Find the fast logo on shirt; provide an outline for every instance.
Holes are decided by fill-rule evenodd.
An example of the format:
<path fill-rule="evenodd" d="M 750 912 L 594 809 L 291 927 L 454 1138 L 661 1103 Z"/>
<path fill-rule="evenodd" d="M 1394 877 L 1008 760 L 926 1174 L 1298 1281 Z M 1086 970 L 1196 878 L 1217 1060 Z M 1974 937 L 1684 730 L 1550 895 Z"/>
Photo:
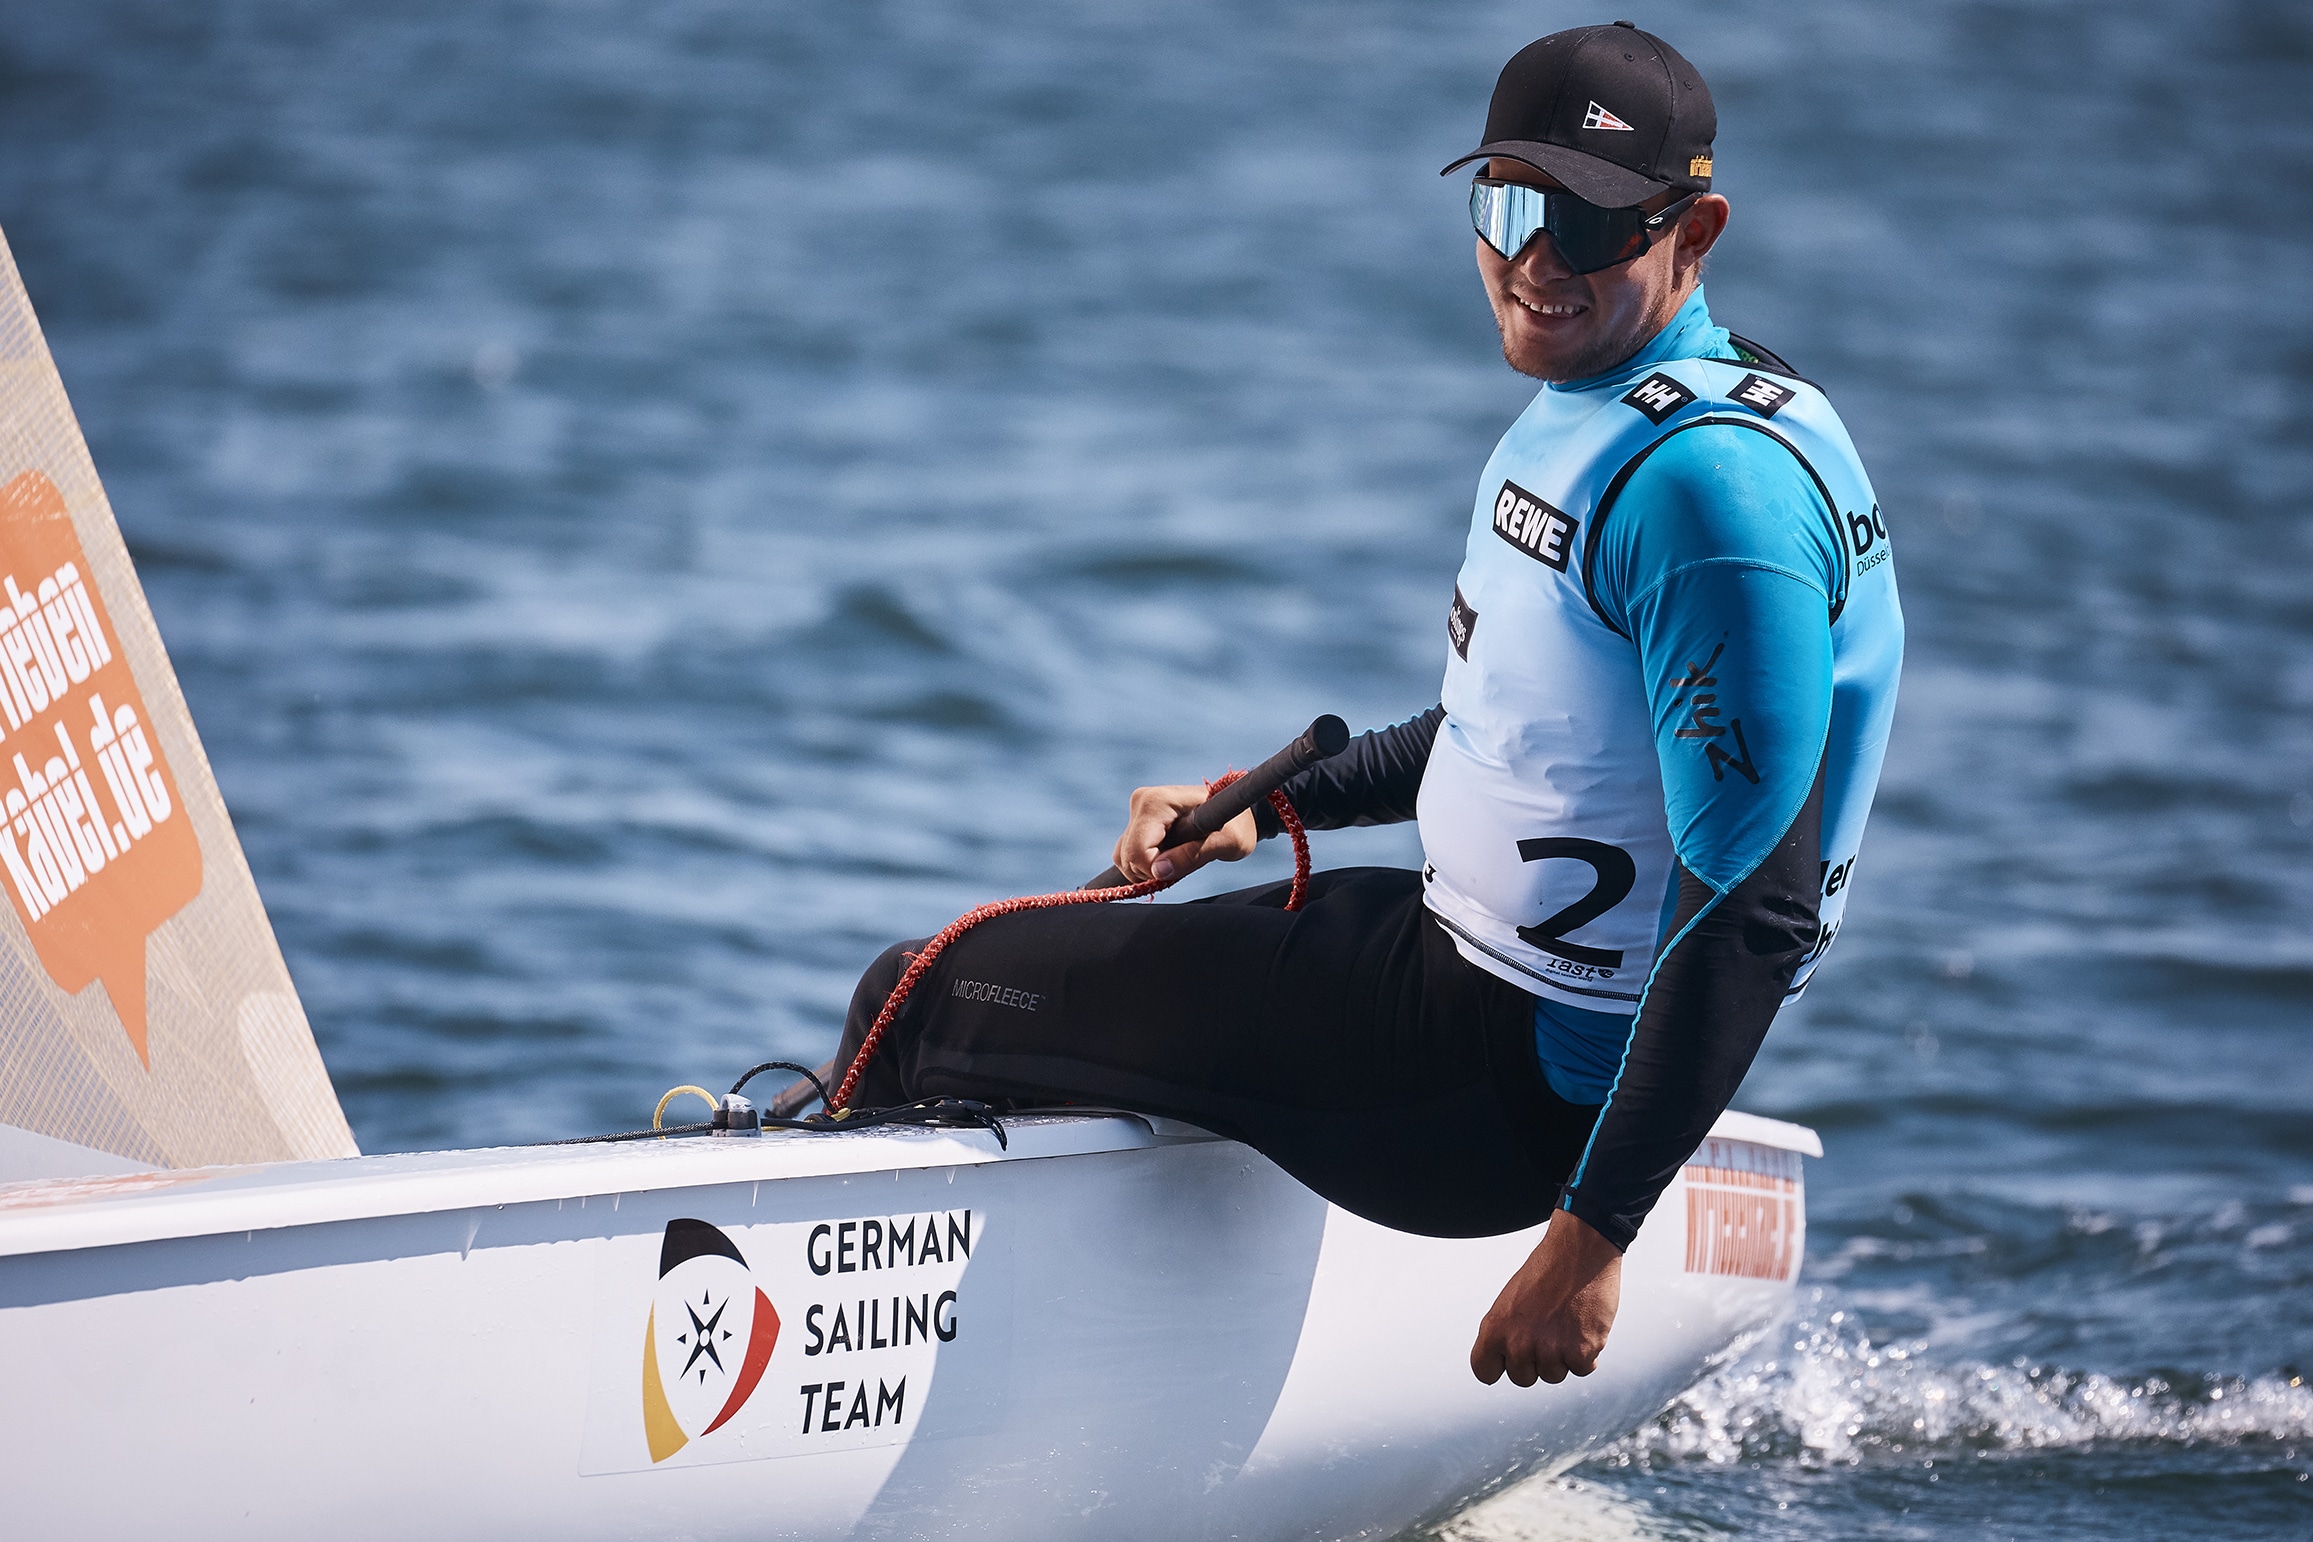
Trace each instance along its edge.
<path fill-rule="evenodd" d="M 1492 524 L 1496 534 L 1521 552 L 1562 573 L 1567 570 L 1573 537 L 1578 527 L 1578 521 L 1515 484 L 1505 481 L 1495 503 Z"/>
<path fill-rule="evenodd" d="M 1748 374 L 1731 393 L 1732 400 L 1757 411 L 1764 417 L 1772 418 L 1778 410 L 1796 396 L 1796 392 L 1766 377 L 1756 374 Z"/>
<path fill-rule="evenodd" d="M 1673 737 L 1701 741 L 1715 781 L 1723 781 L 1727 771 L 1731 769 L 1755 786 L 1761 777 L 1746 743 L 1739 717 L 1719 722 L 1718 677 L 1712 673 L 1725 648 L 1721 642 L 1701 665 L 1688 660 L 1685 675 L 1670 682 L 1673 705 L 1686 707 L 1687 723 L 1676 730 Z M 1733 753 L 1723 747 L 1731 735 Z"/>
<path fill-rule="evenodd" d="M 1659 425 L 1682 407 L 1695 400 L 1695 393 L 1673 378 L 1660 373 L 1650 375 L 1622 398 L 1622 402 L 1643 414 L 1652 422 Z"/>

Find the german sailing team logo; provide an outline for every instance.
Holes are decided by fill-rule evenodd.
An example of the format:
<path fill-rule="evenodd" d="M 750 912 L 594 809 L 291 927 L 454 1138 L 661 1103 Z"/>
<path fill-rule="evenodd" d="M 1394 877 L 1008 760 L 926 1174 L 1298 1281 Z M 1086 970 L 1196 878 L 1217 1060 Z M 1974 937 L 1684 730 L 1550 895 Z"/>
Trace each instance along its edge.
<path fill-rule="evenodd" d="M 643 1426 L 654 1465 L 731 1420 L 756 1392 L 776 1343 L 781 1323 L 771 1302 L 755 1283 L 744 1256 L 725 1233 L 702 1220 L 679 1218 L 668 1222 L 662 1243 L 658 1285 L 647 1322 L 642 1367 Z"/>

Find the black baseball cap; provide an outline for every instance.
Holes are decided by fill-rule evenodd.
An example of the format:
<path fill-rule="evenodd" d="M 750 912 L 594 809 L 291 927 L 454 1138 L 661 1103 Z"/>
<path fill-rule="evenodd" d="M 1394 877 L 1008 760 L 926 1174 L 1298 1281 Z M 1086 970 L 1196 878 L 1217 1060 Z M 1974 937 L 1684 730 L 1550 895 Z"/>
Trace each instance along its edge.
<path fill-rule="evenodd" d="M 1716 122 L 1714 105 L 1699 72 L 1667 43 L 1625 21 L 1560 31 L 1521 49 L 1503 68 L 1492 96 L 1481 145 L 1440 172 L 1443 176 L 1475 160 L 1498 157 L 1517 160 L 1549 174 L 1576 196 L 1603 207 L 1628 208 L 1668 188 L 1709 191 Z"/>

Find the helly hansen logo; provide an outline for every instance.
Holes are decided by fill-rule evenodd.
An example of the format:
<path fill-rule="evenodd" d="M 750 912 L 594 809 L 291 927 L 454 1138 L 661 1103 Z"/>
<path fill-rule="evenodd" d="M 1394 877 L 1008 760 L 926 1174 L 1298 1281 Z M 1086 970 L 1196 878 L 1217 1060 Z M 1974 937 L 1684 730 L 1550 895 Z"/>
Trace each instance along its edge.
<path fill-rule="evenodd" d="M 1515 484 L 1505 481 L 1494 505 L 1493 528 L 1497 535 L 1529 556 L 1561 572 L 1567 571 L 1572 540 L 1579 522 Z"/>
<path fill-rule="evenodd" d="M 1748 374 L 1732 393 L 1732 399 L 1759 412 L 1763 416 L 1771 418 L 1784 405 L 1795 397 L 1795 391 L 1759 374 Z"/>
<path fill-rule="evenodd" d="M 1449 639 L 1458 656 L 1467 662 L 1469 645 L 1479 616 L 1467 603 L 1457 585 L 1454 591 L 1448 619 Z"/>
<path fill-rule="evenodd" d="M 1695 394 L 1678 381 L 1664 374 L 1658 373 L 1649 376 L 1621 399 L 1623 403 L 1636 409 L 1658 425 L 1681 408 L 1696 399 Z"/>

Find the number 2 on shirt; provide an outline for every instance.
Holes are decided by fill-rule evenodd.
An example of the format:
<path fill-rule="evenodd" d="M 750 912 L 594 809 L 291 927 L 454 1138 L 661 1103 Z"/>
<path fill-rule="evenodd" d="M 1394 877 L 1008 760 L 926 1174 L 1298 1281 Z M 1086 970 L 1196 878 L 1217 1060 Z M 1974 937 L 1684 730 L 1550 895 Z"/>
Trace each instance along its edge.
<path fill-rule="evenodd" d="M 1517 927 L 1518 935 L 1531 946 L 1570 961 L 1608 969 L 1622 966 L 1624 950 L 1596 948 L 1564 940 L 1564 934 L 1595 921 L 1627 897 L 1635 882 L 1636 870 L 1633 858 L 1621 848 L 1582 838 L 1556 837 L 1519 840 L 1518 849 L 1522 861 L 1531 862 L 1566 857 L 1587 863 L 1596 875 L 1592 889 L 1537 925 Z"/>

